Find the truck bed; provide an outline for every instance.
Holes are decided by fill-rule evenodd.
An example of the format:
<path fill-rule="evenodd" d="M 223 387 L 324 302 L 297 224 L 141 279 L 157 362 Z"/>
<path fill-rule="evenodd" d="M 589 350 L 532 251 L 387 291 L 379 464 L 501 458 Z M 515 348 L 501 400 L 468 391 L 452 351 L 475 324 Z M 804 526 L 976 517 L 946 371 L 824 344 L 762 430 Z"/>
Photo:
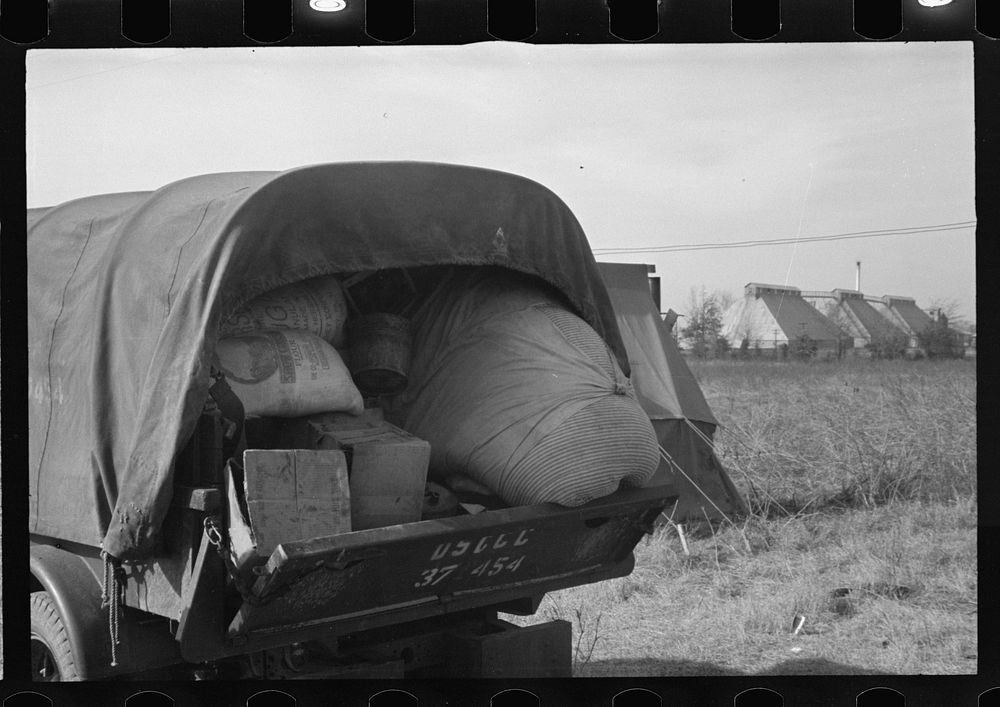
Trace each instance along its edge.
<path fill-rule="evenodd" d="M 629 574 L 634 564 L 632 550 L 660 514 L 677 496 L 672 485 L 622 490 L 574 509 L 548 504 L 485 511 L 478 514 L 424 521 L 287 543 L 277 546 L 228 624 L 186 617 L 181 646 L 187 660 L 205 660 L 322 637 L 330 637 L 487 606 L 514 612 L 547 592 Z M 205 583 L 202 593 L 211 594 L 211 583 Z M 202 610 L 211 602 L 195 601 Z"/>

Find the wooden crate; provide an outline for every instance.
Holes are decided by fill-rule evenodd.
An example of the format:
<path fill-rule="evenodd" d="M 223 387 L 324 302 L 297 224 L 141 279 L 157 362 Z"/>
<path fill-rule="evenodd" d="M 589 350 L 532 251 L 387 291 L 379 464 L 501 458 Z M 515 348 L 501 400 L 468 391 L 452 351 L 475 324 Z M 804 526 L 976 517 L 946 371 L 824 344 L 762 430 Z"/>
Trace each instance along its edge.
<path fill-rule="evenodd" d="M 347 465 L 343 452 L 336 450 L 251 450 L 244 451 L 244 477 L 241 490 L 238 480 L 232 479 L 227 490 L 230 523 L 229 532 L 234 556 L 240 565 L 260 559 L 266 559 L 278 544 L 346 533 L 351 531 L 350 495 L 347 479 Z"/>
<path fill-rule="evenodd" d="M 430 444 L 381 419 L 376 414 L 357 417 L 341 414 L 330 414 L 310 417 L 310 424 L 320 435 L 318 447 L 342 449 L 347 454 L 350 472 L 350 485 L 352 512 L 352 529 L 359 530 L 419 521 L 421 517 L 430 453 Z"/>
<path fill-rule="evenodd" d="M 485 631 L 465 630 L 447 634 L 448 654 L 447 670 L 450 677 L 503 678 L 561 678 L 572 677 L 572 626 L 569 621 L 559 620 L 531 626 L 521 627 L 495 618 L 487 623 Z"/>
<path fill-rule="evenodd" d="M 248 446 L 265 449 L 334 449 L 344 451 L 348 464 L 352 510 L 352 530 L 360 530 L 412 522 L 421 520 L 430 451 L 428 443 L 385 421 L 380 410 L 372 409 L 359 416 L 342 413 L 330 413 L 287 419 L 260 417 L 248 417 L 246 426 Z"/>

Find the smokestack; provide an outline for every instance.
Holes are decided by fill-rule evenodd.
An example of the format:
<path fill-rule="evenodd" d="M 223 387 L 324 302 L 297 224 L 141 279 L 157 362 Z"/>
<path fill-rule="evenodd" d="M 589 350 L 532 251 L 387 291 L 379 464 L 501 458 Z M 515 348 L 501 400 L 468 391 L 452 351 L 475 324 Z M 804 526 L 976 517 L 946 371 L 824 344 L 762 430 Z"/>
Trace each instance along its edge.
<path fill-rule="evenodd" d="M 856 261 L 856 291 L 861 292 L 861 260 Z"/>

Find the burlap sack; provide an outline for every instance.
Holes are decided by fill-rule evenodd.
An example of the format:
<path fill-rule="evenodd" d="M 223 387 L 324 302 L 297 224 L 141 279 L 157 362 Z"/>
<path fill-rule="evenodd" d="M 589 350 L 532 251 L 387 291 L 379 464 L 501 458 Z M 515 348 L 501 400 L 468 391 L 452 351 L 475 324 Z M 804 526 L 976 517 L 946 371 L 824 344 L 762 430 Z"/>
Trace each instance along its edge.
<path fill-rule="evenodd" d="M 363 409 L 363 400 L 339 354 L 331 345 L 311 332 L 292 330 L 261 330 L 239 336 L 220 339 L 217 350 L 223 371 L 230 386 L 243 403 L 246 414 L 280 417 L 296 417 L 322 412 L 343 411 L 360 415 Z"/>
<path fill-rule="evenodd" d="M 263 329 L 291 329 L 309 331 L 336 347 L 344 346 L 344 327 L 348 314 L 344 295 L 340 284 L 334 276 L 322 276 L 291 284 L 268 292 L 252 300 L 221 325 L 220 336 L 229 337 Z"/>

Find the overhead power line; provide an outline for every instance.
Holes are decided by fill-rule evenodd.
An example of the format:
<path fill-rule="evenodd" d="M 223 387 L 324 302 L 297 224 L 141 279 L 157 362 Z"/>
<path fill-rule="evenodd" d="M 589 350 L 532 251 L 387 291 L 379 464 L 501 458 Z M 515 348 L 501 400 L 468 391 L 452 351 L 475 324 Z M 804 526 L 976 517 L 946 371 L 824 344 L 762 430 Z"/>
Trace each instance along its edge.
<path fill-rule="evenodd" d="M 713 243 L 680 244 L 629 248 L 593 248 L 594 254 L 660 253 L 750 247 L 844 240 L 947 232 L 966 229 L 976 226 L 976 220 L 905 228 L 875 230 L 802 237 L 786 237 L 774 239 L 762 239 Z"/>

